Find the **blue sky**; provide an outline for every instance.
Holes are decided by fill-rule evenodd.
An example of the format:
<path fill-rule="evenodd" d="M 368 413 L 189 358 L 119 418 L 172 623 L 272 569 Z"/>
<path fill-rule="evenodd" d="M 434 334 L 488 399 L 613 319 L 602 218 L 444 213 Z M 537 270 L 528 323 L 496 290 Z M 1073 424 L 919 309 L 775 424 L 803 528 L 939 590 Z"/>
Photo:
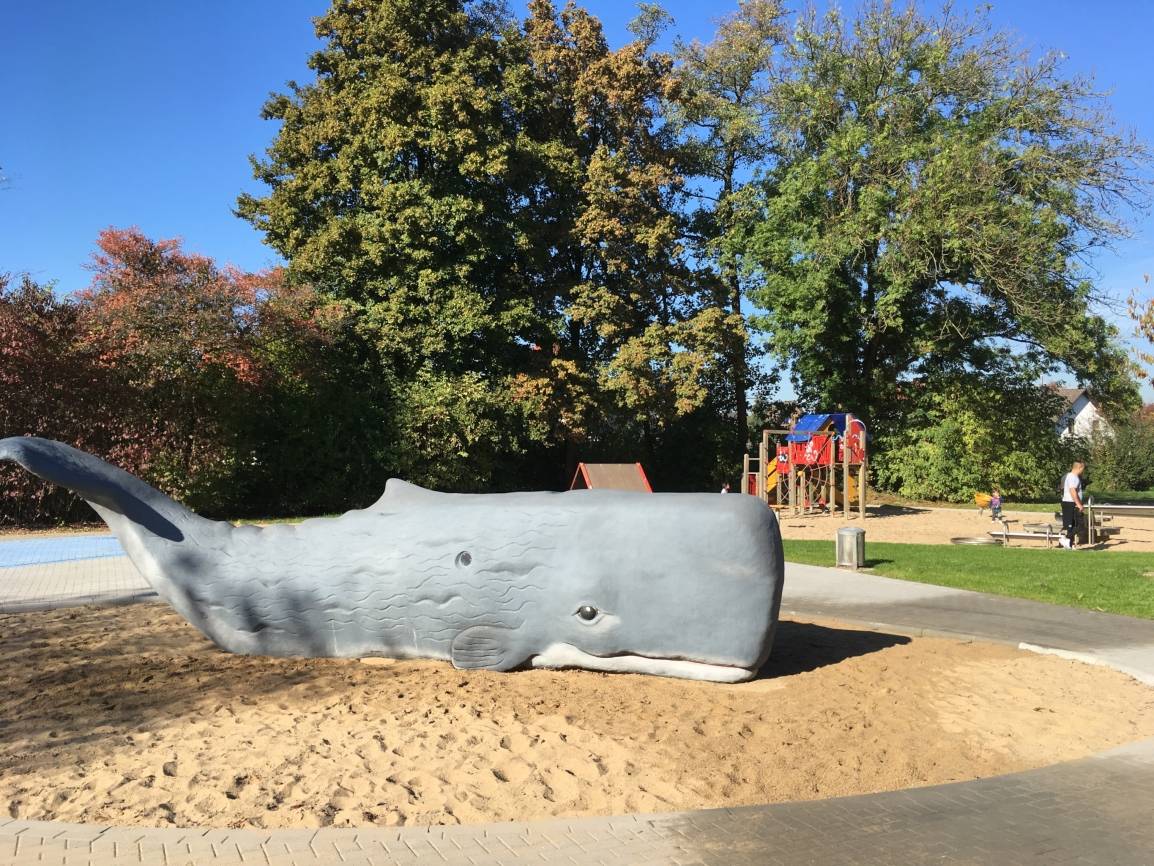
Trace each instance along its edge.
<path fill-rule="evenodd" d="M 136 225 L 152 237 L 183 237 L 189 249 L 253 270 L 277 262 L 253 228 L 230 213 L 239 191 L 261 189 L 251 178 L 247 155 L 264 150 L 275 128 L 258 117 L 264 98 L 291 78 L 308 79 L 305 59 L 316 46 L 310 19 L 326 9 L 327 0 L 199 0 L 195 3 L 169 3 L 152 0 L 64 0 L 52 3 L 9 3 L 4 13 L 5 44 L 0 56 L 0 169 L 9 180 L 0 194 L 0 271 L 27 272 L 68 292 L 88 283 L 84 266 L 102 227 Z M 1149 40 L 1154 30 L 1153 0 L 994 0 L 991 15 L 996 25 L 1013 30 L 1028 49 L 1061 49 L 1068 57 L 1068 72 L 1093 73 L 1101 88 L 1110 89 L 1117 120 L 1154 144 L 1154 106 Z M 1154 215 L 1135 216 L 1135 236 L 1095 261 L 1101 287 L 1122 298 L 1154 269 Z M 733 8 L 729 2 L 666 2 L 682 36 L 708 39 L 715 19 Z M 633 5 L 615 0 L 588 0 L 584 5 L 601 18 L 614 45 L 624 41 Z"/>

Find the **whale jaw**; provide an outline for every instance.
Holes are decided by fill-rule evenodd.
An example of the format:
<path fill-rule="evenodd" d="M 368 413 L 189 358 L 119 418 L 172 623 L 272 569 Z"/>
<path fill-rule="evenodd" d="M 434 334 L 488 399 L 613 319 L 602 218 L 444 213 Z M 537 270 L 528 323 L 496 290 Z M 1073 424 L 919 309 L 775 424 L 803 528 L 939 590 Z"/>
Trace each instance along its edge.
<path fill-rule="evenodd" d="M 753 678 L 757 671 L 741 667 L 680 659 L 658 658 L 629 654 L 606 656 L 592 655 L 568 643 L 554 643 L 535 655 L 530 662 L 533 668 L 549 668 L 553 669 L 576 668 L 618 673 L 633 673 L 726 683 L 739 683 Z"/>

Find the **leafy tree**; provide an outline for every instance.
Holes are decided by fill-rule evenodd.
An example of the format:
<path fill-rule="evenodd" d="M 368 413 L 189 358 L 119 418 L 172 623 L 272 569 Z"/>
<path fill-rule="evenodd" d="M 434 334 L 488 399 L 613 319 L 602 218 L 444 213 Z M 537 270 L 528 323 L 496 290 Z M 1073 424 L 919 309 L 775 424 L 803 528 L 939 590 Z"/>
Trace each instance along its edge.
<path fill-rule="evenodd" d="M 790 367 L 800 397 L 824 406 L 856 409 L 882 430 L 897 429 L 909 384 L 942 368 L 986 373 L 1006 346 L 1045 366 L 1064 365 L 1110 404 L 1129 407 L 1136 396 L 1114 328 L 1093 312 L 1096 290 L 1079 263 L 1087 253 L 1125 232 L 1118 210 L 1141 193 L 1136 170 L 1148 153 L 1134 138 L 1115 131 L 1102 99 L 1087 80 L 1063 78 L 1057 54 L 1031 62 L 981 18 L 966 20 L 948 9 L 934 18 L 921 15 L 913 5 L 899 12 L 887 1 L 866 4 L 851 29 L 838 12 L 801 18 L 787 53 L 785 74 L 774 94 L 777 151 L 750 247 L 766 278 L 754 295 L 772 351 Z"/>
<path fill-rule="evenodd" d="M 0 382 L 6 397 L 0 404 L 0 435 L 38 435 L 62 440 L 108 459 L 208 514 L 303 514 L 347 508 L 350 500 L 368 503 L 378 497 L 387 475 L 392 433 L 387 414 L 389 397 L 378 389 L 374 403 L 362 399 L 369 383 L 381 380 L 373 355 L 355 336 L 347 305 L 321 296 L 308 286 L 286 282 L 283 269 L 248 274 L 183 250 L 178 240 L 150 240 L 136 229 L 103 231 L 92 261 L 93 283 L 84 291 L 63 298 L 30 280 L 0 279 Z M 42 484 L 26 474 L 1 469 L 0 517 L 26 523 L 91 517 L 77 497 Z"/>
<path fill-rule="evenodd" d="M 290 261 L 292 277 L 356 305 L 359 331 L 381 357 L 385 393 L 420 381 L 445 391 L 468 387 L 474 398 L 468 404 L 489 415 L 511 412 L 507 380 L 525 353 L 535 314 L 519 254 L 526 244 L 516 233 L 512 212 L 519 201 L 513 145 L 515 128 L 502 80 L 505 59 L 501 35 L 511 23 L 493 7 L 450 0 L 378 2 L 337 0 L 316 25 L 324 46 L 309 59 L 317 82 L 270 98 L 263 115 L 282 124 L 265 160 L 255 162 L 256 176 L 271 188 L 266 197 L 241 196 L 238 211 L 266 234 L 266 240 Z M 460 487 L 489 480 L 475 471 L 496 456 L 475 454 L 488 440 L 471 440 L 466 426 L 467 446 L 445 453 Z M 483 369 L 479 394 L 471 377 Z"/>
<path fill-rule="evenodd" d="M 1007 360 L 995 374 L 916 382 L 900 394 L 904 422 L 876 439 L 872 467 L 878 485 L 910 498 L 964 502 L 996 485 L 1008 497 L 1025 500 L 1054 498 L 1063 472 L 1079 443 L 1062 441 L 1054 433 L 1054 421 L 1063 405 L 1060 397 L 1047 388 L 1033 384 L 1033 377 Z"/>
<path fill-rule="evenodd" d="M 141 403 L 140 416 L 148 422 L 149 476 L 188 502 L 203 506 L 234 474 L 241 457 L 235 426 L 224 414 L 245 411 L 244 386 L 256 383 L 258 374 L 247 346 L 247 335 L 255 323 L 255 287 L 246 283 L 245 275 L 222 271 L 208 257 L 184 252 L 178 240 L 151 240 L 135 229 L 102 231 L 90 266 L 94 275 L 90 286 L 78 295 L 84 326 L 83 339 L 97 349 L 100 366 L 122 377 Z"/>
<path fill-rule="evenodd" d="M 365 382 L 366 355 L 355 346 L 347 304 L 323 298 L 307 286 L 287 282 L 282 269 L 251 273 L 217 265 L 210 257 L 184 251 L 177 240 L 151 240 L 135 229 L 102 231 L 92 261 L 93 283 L 76 296 L 84 327 L 79 339 L 95 349 L 99 366 L 121 378 L 138 403 L 135 427 L 143 436 L 149 457 L 141 468 L 150 479 L 196 508 L 239 514 L 254 509 L 309 511 L 339 506 L 348 500 L 350 476 L 356 479 L 352 492 L 365 501 L 375 498 L 384 480 L 379 459 L 384 449 L 374 429 L 381 423 L 377 408 L 357 400 L 356 386 Z M 367 492 L 358 484 L 371 480 L 375 489 Z"/>
<path fill-rule="evenodd" d="M 1135 336 L 1148 346 L 1154 345 L 1154 296 L 1145 297 L 1136 290 L 1128 298 L 1128 312 L 1135 325 Z M 1147 366 L 1148 370 L 1139 369 L 1140 374 L 1145 378 L 1154 378 L 1154 349 L 1140 347 L 1135 350 L 1136 359 L 1139 364 Z M 1143 279 L 1144 285 L 1149 286 L 1150 277 L 1147 273 Z"/>
<path fill-rule="evenodd" d="M 771 77 L 784 36 L 784 12 L 780 0 L 740 0 L 737 12 L 723 19 L 713 40 L 706 45 L 697 40 L 679 47 L 679 90 L 671 105 L 674 119 L 689 129 L 689 167 L 699 182 L 692 195 L 702 203 L 694 210 L 692 227 L 697 253 L 715 264 L 721 280 L 720 308 L 745 321 L 743 305 L 751 272 L 744 262 L 749 247 L 748 230 L 751 210 L 757 206 L 752 174 L 764 166 L 772 151 Z M 739 455 L 747 448 L 748 391 L 754 385 L 751 365 L 753 348 L 746 327 L 736 330 L 727 351 Z"/>
<path fill-rule="evenodd" d="M 1090 466 L 1095 490 L 1114 491 L 1143 491 L 1154 488 L 1154 418 L 1136 414 L 1131 418 L 1116 422 L 1110 435 L 1099 436 L 1093 441 L 1090 454 Z"/>
<path fill-rule="evenodd" d="M 115 373 L 99 365 L 96 351 L 82 342 L 83 324 L 79 308 L 69 300 L 58 298 L 52 285 L 40 285 L 27 276 L 16 279 L 0 274 L 0 420 L 0 436 L 37 435 L 62 440 L 89 451 L 111 457 L 131 470 L 140 471 L 143 437 L 136 428 L 137 400 Z M 85 519 L 92 513 L 77 497 L 8 464 L 0 467 L 0 522 L 35 523 L 47 520 Z"/>
<path fill-rule="evenodd" d="M 743 329 L 741 318 L 716 305 L 717 283 L 712 274 L 692 260 L 685 238 L 686 185 L 680 170 L 685 155 L 663 115 L 664 102 L 677 85 L 671 56 L 652 50 L 664 18 L 649 6 L 632 26 L 636 39 L 617 51 L 609 51 L 597 20 L 571 3 L 559 16 L 550 2 L 537 0 L 525 27 L 538 93 L 556 105 L 573 105 L 555 117 L 551 132 L 540 144 L 556 153 L 560 144 L 577 185 L 555 184 L 560 195 L 551 200 L 567 230 L 547 246 L 570 268 L 556 280 L 561 321 L 552 335 L 560 358 L 570 358 L 591 385 L 590 402 L 595 409 L 592 444 L 615 450 L 613 439 L 647 458 L 663 452 L 677 426 L 702 412 L 716 416 L 731 403 L 724 395 L 726 354 Z"/>
<path fill-rule="evenodd" d="M 713 275 L 693 261 L 684 243 L 684 183 L 676 139 L 660 114 L 673 85 L 672 60 L 653 49 L 661 17 L 649 9 L 637 23 L 635 41 L 611 52 L 596 19 L 572 4 L 559 13 L 549 0 L 531 2 L 529 18 L 519 26 L 489 5 L 449 0 L 336 1 L 317 25 L 325 46 L 309 60 L 318 80 L 269 99 L 264 114 L 282 126 L 255 175 L 269 186 L 268 196 L 242 196 L 237 207 L 289 261 L 291 275 L 356 305 L 359 330 L 381 355 L 396 405 L 399 467 L 413 477 L 464 489 L 490 484 L 505 470 L 547 455 L 572 463 L 578 443 L 639 442 L 653 454 L 664 431 L 712 402 L 726 350 L 742 323 L 713 304 Z"/>

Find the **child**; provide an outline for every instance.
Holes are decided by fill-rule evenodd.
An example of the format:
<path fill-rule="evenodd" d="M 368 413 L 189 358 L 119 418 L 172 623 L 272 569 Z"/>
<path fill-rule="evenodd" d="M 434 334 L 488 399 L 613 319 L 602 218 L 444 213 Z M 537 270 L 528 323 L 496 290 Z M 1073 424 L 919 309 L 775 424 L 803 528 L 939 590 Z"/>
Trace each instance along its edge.
<path fill-rule="evenodd" d="M 1002 499 L 999 488 L 993 487 L 991 494 L 990 504 L 991 516 L 991 520 L 1001 520 Z"/>

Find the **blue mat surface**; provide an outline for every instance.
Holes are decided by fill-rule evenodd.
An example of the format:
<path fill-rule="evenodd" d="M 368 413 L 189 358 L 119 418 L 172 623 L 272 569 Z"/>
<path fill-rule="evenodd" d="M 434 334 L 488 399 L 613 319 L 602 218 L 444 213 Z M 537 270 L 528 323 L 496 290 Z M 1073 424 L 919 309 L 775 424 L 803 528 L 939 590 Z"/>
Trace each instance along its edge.
<path fill-rule="evenodd" d="M 123 556 L 125 551 L 114 536 L 77 536 L 73 537 L 56 537 L 0 542 L 0 568 L 10 568 L 29 565 L 64 562 L 75 560 Z"/>

